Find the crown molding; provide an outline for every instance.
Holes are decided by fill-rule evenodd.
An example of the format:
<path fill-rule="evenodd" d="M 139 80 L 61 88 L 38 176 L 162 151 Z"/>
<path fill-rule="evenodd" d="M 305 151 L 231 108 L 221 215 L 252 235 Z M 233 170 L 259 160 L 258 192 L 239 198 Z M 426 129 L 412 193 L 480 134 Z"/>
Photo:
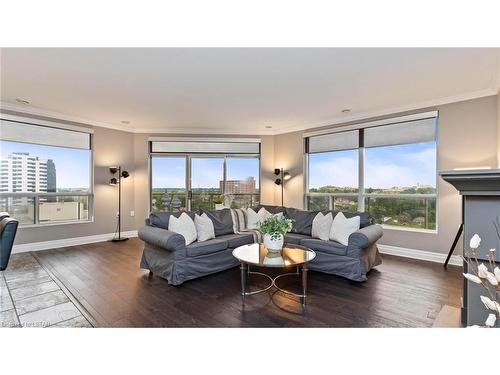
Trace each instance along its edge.
<path fill-rule="evenodd" d="M 102 122 L 79 117 L 65 114 L 36 107 L 29 105 L 25 105 L 9 103 L 1 101 L 0 104 L 0 113 L 2 110 L 7 111 L 12 111 L 20 114 L 27 115 L 46 117 L 52 119 L 65 121 L 105 128 L 129 132 L 135 132 L 131 128 L 119 125 Z"/>
<path fill-rule="evenodd" d="M 201 135 L 243 135 L 247 136 L 251 135 L 254 136 L 275 135 L 274 131 L 264 130 L 240 130 L 233 128 L 221 128 L 217 129 L 201 128 L 166 128 L 162 129 L 148 128 L 137 128 L 139 129 L 134 129 L 133 133 L 144 134 L 169 134 L 184 135 L 188 134 Z"/>
<path fill-rule="evenodd" d="M 267 130 L 227 128 L 217 129 L 185 127 L 186 128 L 177 127 L 156 129 L 158 128 L 134 128 L 92 120 L 35 107 L 4 102 L 0 102 L 0 110 L 6 110 L 15 112 L 21 114 L 46 117 L 51 119 L 60 120 L 123 131 L 132 133 L 143 134 L 181 134 L 232 135 L 278 135 L 297 131 L 314 130 L 331 126 L 340 126 L 351 122 L 364 121 L 379 117 L 387 116 L 416 110 L 432 108 L 443 105 L 485 97 L 499 94 L 500 77 L 499 75 L 498 82 L 493 83 L 492 87 L 482 90 L 420 102 L 410 104 L 402 106 L 390 107 L 376 111 L 368 112 L 364 112 L 349 116 L 338 116 L 327 122 L 315 124 L 302 124 L 274 130 L 276 129 Z"/>
<path fill-rule="evenodd" d="M 499 87 L 492 87 L 487 89 L 436 99 L 411 104 L 403 106 L 391 107 L 376 111 L 370 112 L 365 112 L 349 116 L 336 117 L 327 123 L 312 125 L 300 125 L 284 128 L 274 133 L 275 135 L 298 131 L 309 130 L 313 131 L 319 128 L 325 128 L 331 126 L 338 126 L 352 122 L 365 121 L 379 117 L 387 116 L 410 111 L 433 108 L 443 105 L 491 96 L 499 94 Z"/>

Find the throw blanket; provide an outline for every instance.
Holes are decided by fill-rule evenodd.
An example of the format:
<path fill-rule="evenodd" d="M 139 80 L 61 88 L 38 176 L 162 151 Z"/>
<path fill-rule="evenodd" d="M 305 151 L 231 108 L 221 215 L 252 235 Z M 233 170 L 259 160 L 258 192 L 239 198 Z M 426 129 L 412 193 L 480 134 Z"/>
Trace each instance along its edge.
<path fill-rule="evenodd" d="M 239 234 L 245 234 L 252 233 L 254 240 L 257 244 L 262 242 L 262 233 L 257 230 L 247 228 L 247 214 L 245 209 L 237 208 L 239 209 L 231 209 L 231 213 L 233 222 L 233 227 L 234 233 Z"/>

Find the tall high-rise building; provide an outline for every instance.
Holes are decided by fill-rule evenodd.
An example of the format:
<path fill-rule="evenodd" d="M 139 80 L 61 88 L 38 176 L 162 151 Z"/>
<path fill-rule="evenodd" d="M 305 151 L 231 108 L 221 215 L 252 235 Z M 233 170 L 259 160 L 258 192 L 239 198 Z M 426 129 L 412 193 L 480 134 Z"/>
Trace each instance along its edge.
<path fill-rule="evenodd" d="M 55 184 L 56 180 L 55 173 L 55 165 L 52 160 L 43 159 L 36 156 L 31 156 L 26 152 L 14 152 L 6 157 L 2 157 L 0 164 L 0 192 L 47 192 L 49 179 L 50 181 L 50 188 L 55 190 Z M 48 177 L 48 168 L 50 168 L 50 180 Z"/>
<path fill-rule="evenodd" d="M 55 164 L 52 159 L 48 159 L 47 162 L 47 192 L 55 192 L 57 191 L 56 168 Z"/>

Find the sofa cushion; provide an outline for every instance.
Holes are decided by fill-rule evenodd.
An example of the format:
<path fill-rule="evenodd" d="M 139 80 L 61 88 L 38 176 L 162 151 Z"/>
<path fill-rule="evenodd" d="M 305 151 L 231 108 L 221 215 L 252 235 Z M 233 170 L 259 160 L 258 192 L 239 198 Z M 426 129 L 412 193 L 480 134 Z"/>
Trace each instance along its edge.
<path fill-rule="evenodd" d="M 175 216 L 170 217 L 168 228 L 169 231 L 180 234 L 185 238 L 186 246 L 193 242 L 197 240 L 197 232 L 196 227 L 193 221 L 186 213 L 182 213 L 177 219 Z"/>
<path fill-rule="evenodd" d="M 297 233 L 311 236 L 312 227 L 312 223 L 314 219 L 319 211 L 309 211 L 287 207 L 285 210 L 285 216 L 289 218 L 294 220 L 292 231 L 293 233 Z"/>
<path fill-rule="evenodd" d="M 231 234 L 223 235 L 216 238 L 224 241 L 225 239 L 228 243 L 228 247 L 231 248 L 235 248 L 243 245 L 255 243 L 254 242 L 253 234 L 249 233 L 247 234 Z"/>
<path fill-rule="evenodd" d="M 346 246 L 348 245 L 349 240 L 349 236 L 360 229 L 360 216 L 354 216 L 350 218 L 346 218 L 344 214 L 340 211 L 335 217 L 331 226 L 330 236 L 330 240 L 336 241 Z"/>
<path fill-rule="evenodd" d="M 317 239 L 305 238 L 300 241 L 300 245 L 304 246 L 313 250 L 316 251 L 325 253 L 345 256 L 347 253 L 347 247 L 337 242 L 333 241 L 325 241 Z"/>
<path fill-rule="evenodd" d="M 162 211 L 158 212 L 152 212 L 149 217 L 149 225 L 160 228 L 164 229 L 168 229 L 169 221 L 170 216 L 174 215 L 173 216 L 178 218 L 184 212 L 177 212 L 173 213 L 171 212 Z M 198 212 L 192 211 L 190 212 L 186 212 L 186 213 L 190 218 L 194 220 L 195 214 Z"/>
<path fill-rule="evenodd" d="M 259 223 L 261 223 L 268 219 L 268 218 L 272 217 L 273 214 L 268 211 L 264 208 L 263 207 L 257 212 L 250 208 L 247 208 L 246 213 L 247 222 L 245 223 L 247 224 L 246 229 L 251 229 L 253 230 L 258 229 Z"/>
<path fill-rule="evenodd" d="M 212 221 L 204 212 L 201 216 L 196 214 L 195 216 L 194 223 L 196 227 L 197 235 L 197 240 L 200 242 L 215 238 L 214 226 Z"/>
<path fill-rule="evenodd" d="M 311 237 L 306 235 L 295 233 L 287 233 L 284 238 L 284 243 L 299 245 L 301 240 L 310 238 Z"/>
<path fill-rule="evenodd" d="M 320 211 L 315 217 L 312 223 L 312 230 L 311 237 L 327 241 L 330 239 L 330 235 L 333 219 L 331 212 L 324 215 Z"/>
<path fill-rule="evenodd" d="M 373 224 L 375 224 L 375 220 L 369 213 L 365 212 L 359 212 L 353 213 L 347 212 L 343 212 L 344 216 L 349 219 L 355 216 L 359 216 L 360 218 L 360 228 L 363 228 Z M 341 211 L 326 211 L 328 212 L 332 212 L 333 218 Z"/>
<path fill-rule="evenodd" d="M 215 239 L 205 241 L 201 242 L 195 242 L 187 246 L 186 247 L 186 253 L 188 257 L 194 257 L 213 253 L 224 250 L 228 249 L 228 244 L 227 240 Z"/>
<path fill-rule="evenodd" d="M 202 210 L 202 212 L 207 214 L 207 215 L 212 221 L 214 226 L 215 236 L 217 237 L 221 235 L 229 234 L 234 233 L 233 221 L 230 209 L 224 209 L 220 210 Z"/>

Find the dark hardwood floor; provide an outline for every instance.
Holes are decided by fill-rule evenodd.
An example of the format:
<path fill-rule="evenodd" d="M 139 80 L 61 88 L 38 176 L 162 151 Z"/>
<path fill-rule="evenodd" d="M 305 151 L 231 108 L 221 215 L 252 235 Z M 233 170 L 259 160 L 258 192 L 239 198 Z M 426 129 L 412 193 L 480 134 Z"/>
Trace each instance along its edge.
<path fill-rule="evenodd" d="M 240 269 L 236 268 L 188 282 L 179 287 L 169 286 L 166 281 L 158 277 L 148 278 L 148 272 L 139 268 L 139 263 L 142 252 L 142 243 L 137 237 L 122 243 L 106 242 L 37 252 L 33 253 L 43 265 L 59 279 L 101 327 L 430 327 L 443 305 L 459 307 L 462 284 L 461 267 L 450 267 L 446 270 L 439 264 L 413 260 L 383 255 L 383 264 L 370 272 L 368 282 L 356 283 L 338 277 L 310 271 L 309 276 L 309 291 L 308 304 L 304 311 L 296 299 L 279 293 L 248 296 L 246 306 L 242 307 L 240 292 Z M 299 283 L 299 279 L 290 278 L 287 282 L 290 288 Z"/>

